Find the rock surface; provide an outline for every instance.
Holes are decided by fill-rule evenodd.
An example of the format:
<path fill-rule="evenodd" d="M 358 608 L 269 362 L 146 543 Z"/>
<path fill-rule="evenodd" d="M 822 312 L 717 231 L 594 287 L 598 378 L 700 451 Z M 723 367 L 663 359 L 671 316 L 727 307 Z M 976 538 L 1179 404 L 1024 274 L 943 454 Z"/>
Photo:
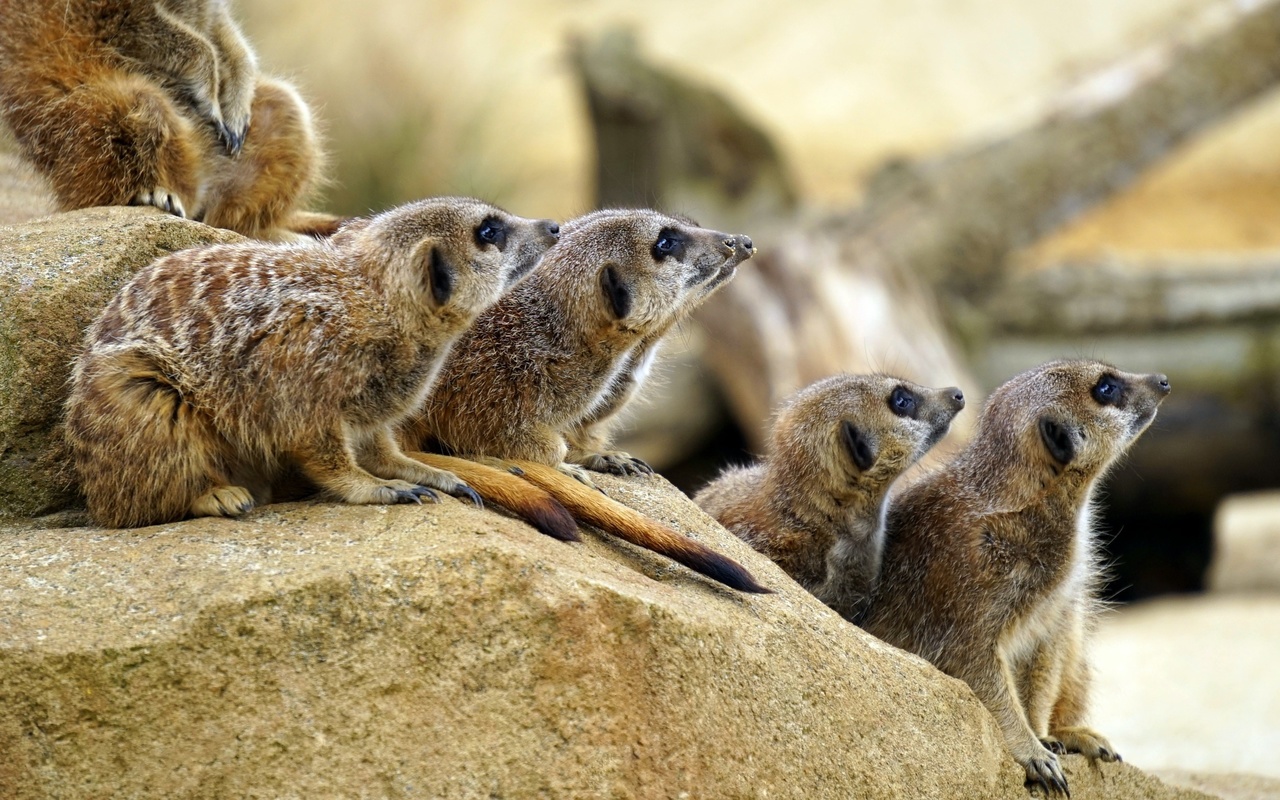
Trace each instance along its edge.
<path fill-rule="evenodd" d="M 448 499 L 441 506 L 357 507 L 305 503 L 265 507 L 241 521 L 209 519 L 128 531 L 48 527 L 47 519 L 0 531 L 0 780 L 8 797 L 205 796 L 568 797 L 1027 798 L 1022 772 L 1004 750 L 995 722 L 964 685 L 846 624 L 658 478 L 626 479 L 599 478 L 611 495 L 737 558 L 778 593 L 761 597 L 736 594 L 646 552 L 585 531 L 583 544 L 569 545 L 539 535 L 522 523 Z M 1092 765 L 1074 755 L 1064 762 L 1074 798 L 1191 798 L 1205 795 L 1168 787 L 1127 764 Z"/>
<path fill-rule="evenodd" d="M 239 240 L 239 236 L 149 209 L 116 207 L 71 212 L 0 229 L 0 516 L 26 516 L 53 511 L 66 506 L 73 498 L 59 424 L 71 362 L 79 351 L 82 333 L 120 287 L 134 273 L 160 255 L 201 244 Z"/>

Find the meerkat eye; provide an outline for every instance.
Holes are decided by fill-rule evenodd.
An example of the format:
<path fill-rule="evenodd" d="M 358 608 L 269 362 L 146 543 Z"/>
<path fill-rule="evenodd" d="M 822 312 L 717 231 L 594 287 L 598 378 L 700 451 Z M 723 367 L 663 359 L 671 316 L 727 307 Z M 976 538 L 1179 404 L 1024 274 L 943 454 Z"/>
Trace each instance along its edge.
<path fill-rule="evenodd" d="M 479 243 L 493 245 L 501 248 L 506 242 L 506 228 L 500 220 L 491 217 L 484 220 L 476 230 L 476 238 Z"/>
<path fill-rule="evenodd" d="M 684 239 L 677 231 L 666 227 L 660 233 L 652 248 L 652 254 L 655 261 L 661 261 L 669 256 L 676 255 L 683 249 Z"/>
<path fill-rule="evenodd" d="M 1104 405 L 1114 404 L 1118 402 L 1121 396 L 1123 387 L 1119 380 L 1109 375 L 1103 375 L 1092 390 L 1093 397 L 1099 404 Z"/>
<path fill-rule="evenodd" d="M 912 391 L 900 386 L 894 389 L 889 398 L 889 405 L 892 412 L 898 416 L 916 418 L 918 411 L 918 400 Z"/>

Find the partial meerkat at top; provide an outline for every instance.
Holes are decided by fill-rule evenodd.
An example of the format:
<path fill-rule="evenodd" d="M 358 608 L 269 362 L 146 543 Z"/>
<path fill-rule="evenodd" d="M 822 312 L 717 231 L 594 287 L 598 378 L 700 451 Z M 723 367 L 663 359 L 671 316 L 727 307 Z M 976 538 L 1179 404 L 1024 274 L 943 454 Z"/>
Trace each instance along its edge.
<path fill-rule="evenodd" d="M 639 386 L 661 336 L 733 275 L 737 267 L 755 251 L 750 238 L 698 227 L 688 219 L 648 210 L 601 210 L 566 223 L 559 243 L 526 280 L 476 321 L 443 367 L 439 384 L 420 414 L 401 430 L 405 447 L 437 449 L 467 457 L 512 462 L 577 515 L 622 538 L 668 556 L 726 584 L 747 591 L 764 591 L 740 565 L 594 492 L 587 468 L 622 473 L 648 470 L 641 461 L 608 448 L 607 424 Z M 569 437 L 589 430 L 594 438 L 588 447 L 570 444 Z M 483 467 L 465 473 L 472 484 L 485 479 Z"/>
<path fill-rule="evenodd" d="M 310 111 L 291 85 L 259 75 L 254 53 L 231 16 L 227 0 L 0 0 L 0 108 L 24 155 L 47 178 L 62 210 L 101 205 L 148 205 L 257 238 L 287 238 L 291 232 L 330 233 L 333 218 L 297 212 L 297 205 L 320 178 L 322 158 Z"/>
<path fill-rule="evenodd" d="M 863 627 L 883 640 L 924 657 L 949 674 L 965 681 L 994 715 L 1015 758 L 1026 770 L 1027 780 L 1051 793 L 1069 793 L 1057 753 L 1081 753 L 1092 759 L 1119 760 L 1116 750 L 1102 735 L 1084 726 L 1089 680 L 1085 643 L 1098 609 L 1096 597 L 1100 576 L 1091 505 L 1099 480 L 1153 420 L 1170 387 L 1165 375 L 1125 373 L 1105 363 L 1087 360 L 1054 361 L 1018 375 L 996 389 L 984 407 L 975 436 L 952 462 L 903 492 L 889 507 L 881 575 Z"/>
<path fill-rule="evenodd" d="M 531 268 L 559 236 L 555 222 L 519 218 L 479 200 L 438 197 L 349 223 L 328 240 L 286 244 L 252 243 L 198 247 L 161 258 L 127 282 L 86 334 L 85 347 L 74 368 L 65 429 L 91 516 L 108 527 L 128 527 L 206 515 L 237 516 L 270 499 L 272 482 L 287 468 L 296 468 L 330 495 L 349 503 L 418 502 L 436 489 L 478 501 L 476 494 L 453 474 L 410 459 L 396 445 L 392 428 L 421 407 L 450 348 L 467 326 Z"/>
<path fill-rule="evenodd" d="M 947 434 L 951 422 L 965 404 L 963 393 L 956 387 L 930 389 L 886 375 L 836 375 L 803 388 L 782 403 L 771 425 L 767 455 L 756 465 L 728 469 L 696 494 L 693 500 L 729 530 L 780 565 L 797 582 L 847 619 L 855 620 L 865 608 L 878 575 L 883 544 L 883 517 L 888 491 L 896 479 Z"/>

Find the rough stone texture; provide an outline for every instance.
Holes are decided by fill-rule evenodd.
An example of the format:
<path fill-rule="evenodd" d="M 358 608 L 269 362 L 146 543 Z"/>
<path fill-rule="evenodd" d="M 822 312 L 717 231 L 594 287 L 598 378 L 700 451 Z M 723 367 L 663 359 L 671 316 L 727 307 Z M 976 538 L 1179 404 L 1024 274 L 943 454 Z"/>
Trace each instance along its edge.
<path fill-rule="evenodd" d="M 1131 764 L 1158 772 L 1169 770 L 1210 774 L 1246 773 L 1280 780 L 1280 767 L 1274 754 L 1280 749 L 1280 672 L 1280 594 L 1211 594 L 1170 598 L 1132 605 L 1104 617 L 1094 643 L 1092 661 L 1096 675 L 1092 719 Z"/>
<path fill-rule="evenodd" d="M 1021 770 L 1006 753 L 994 722 L 963 684 L 849 626 L 718 526 L 662 480 L 600 478 L 611 495 L 739 559 L 778 594 L 748 597 L 720 587 L 658 557 L 589 532 L 579 546 L 553 541 L 504 516 L 449 500 L 438 506 L 362 507 L 302 503 L 267 507 L 240 521 L 216 519 L 127 531 L 48 527 L 45 520 L 0 530 L 0 781 L 8 797 L 296 797 L 329 796 L 442 797 L 692 797 L 1027 798 Z M 1089 765 L 1079 756 L 1065 761 L 1075 798 L 1204 797 L 1170 787 L 1126 764 Z"/>
<path fill-rule="evenodd" d="M 116 207 L 71 212 L 0 229 L 0 516 L 25 516 L 52 511 L 68 505 L 72 498 L 59 421 L 71 363 L 79 349 L 83 332 L 119 288 L 136 271 L 160 255 L 201 244 L 239 240 L 234 234 L 177 218 L 153 209 Z"/>
<path fill-rule="evenodd" d="M 1280 492 L 1273 491 L 1229 497 L 1219 506 L 1214 522 L 1214 552 L 1208 575 L 1208 586 L 1215 591 L 1280 591 Z"/>

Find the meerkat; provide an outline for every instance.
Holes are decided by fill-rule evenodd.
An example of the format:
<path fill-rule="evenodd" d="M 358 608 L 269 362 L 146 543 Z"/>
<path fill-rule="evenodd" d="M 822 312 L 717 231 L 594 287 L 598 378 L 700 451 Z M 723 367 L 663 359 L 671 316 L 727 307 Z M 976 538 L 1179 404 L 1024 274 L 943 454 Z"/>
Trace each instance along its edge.
<path fill-rule="evenodd" d="M 148 205 L 257 238 L 288 238 L 291 233 L 331 234 L 335 218 L 295 212 L 296 206 L 319 179 L 323 161 L 310 111 L 291 85 L 259 75 L 255 55 L 231 16 L 226 0 L 0 0 L 0 108 L 24 155 L 47 179 L 62 211 L 98 205 Z"/>
<path fill-rule="evenodd" d="M 1056 753 L 1081 753 L 1092 759 L 1120 760 L 1108 739 L 1084 725 L 1089 677 L 1083 646 L 1097 612 L 1096 590 L 1100 572 L 1092 521 L 1092 497 L 1101 478 L 1154 418 L 1170 387 L 1165 375 L 1125 373 L 1097 361 L 1067 360 L 1048 363 L 1014 377 L 993 392 L 981 415 L 976 436 L 953 461 L 894 498 L 888 511 L 881 574 L 863 625 L 872 635 L 924 657 L 948 674 L 964 680 L 997 719 L 1012 754 L 1025 769 L 1028 781 L 1051 793 L 1069 793 Z"/>
<path fill-rule="evenodd" d="M 694 496 L 694 501 L 730 531 L 781 566 L 797 582 L 847 619 L 855 620 L 865 608 L 879 571 L 883 540 L 883 518 L 889 488 L 900 475 L 945 436 L 953 419 L 966 404 L 960 388 L 930 389 L 885 375 L 837 375 L 814 383 L 785 400 L 774 417 L 766 456 L 756 465 L 728 469 Z"/>
<path fill-rule="evenodd" d="M 452 344 L 480 313 L 529 270 L 559 237 L 555 222 L 520 218 L 476 199 L 443 198 L 420 201 L 347 224 L 329 240 L 285 244 L 251 243 L 194 248 L 161 258 L 126 283 L 87 332 L 85 348 L 74 367 L 66 410 L 66 432 L 90 514 L 103 526 L 128 527 L 172 521 L 189 516 L 239 516 L 269 499 L 271 483 L 284 467 L 295 468 L 329 494 L 348 503 L 387 504 L 437 499 L 431 488 L 479 502 L 473 490 L 452 474 L 406 457 L 394 441 L 393 428 L 421 406 Z"/>
<path fill-rule="evenodd" d="M 650 358 L 633 359 L 735 273 L 737 266 L 755 251 L 750 239 L 698 227 L 689 220 L 646 210 L 602 210 L 566 223 L 559 243 L 523 283 L 477 320 L 445 364 L 439 386 L 417 417 L 402 430 L 403 443 L 409 449 L 439 448 L 454 454 L 514 464 L 578 516 L 620 537 L 657 551 L 728 585 L 749 591 L 764 591 L 740 565 L 624 508 L 586 487 L 594 487 L 584 465 L 621 472 L 619 465 L 641 463 L 618 451 L 579 452 L 577 463 L 569 463 L 570 447 L 567 436 L 577 428 L 585 430 L 620 409 L 637 381 Z M 554 469 L 584 485 L 571 486 L 548 475 Z M 465 474 L 469 481 L 480 483 L 488 472 L 473 468 Z"/>

